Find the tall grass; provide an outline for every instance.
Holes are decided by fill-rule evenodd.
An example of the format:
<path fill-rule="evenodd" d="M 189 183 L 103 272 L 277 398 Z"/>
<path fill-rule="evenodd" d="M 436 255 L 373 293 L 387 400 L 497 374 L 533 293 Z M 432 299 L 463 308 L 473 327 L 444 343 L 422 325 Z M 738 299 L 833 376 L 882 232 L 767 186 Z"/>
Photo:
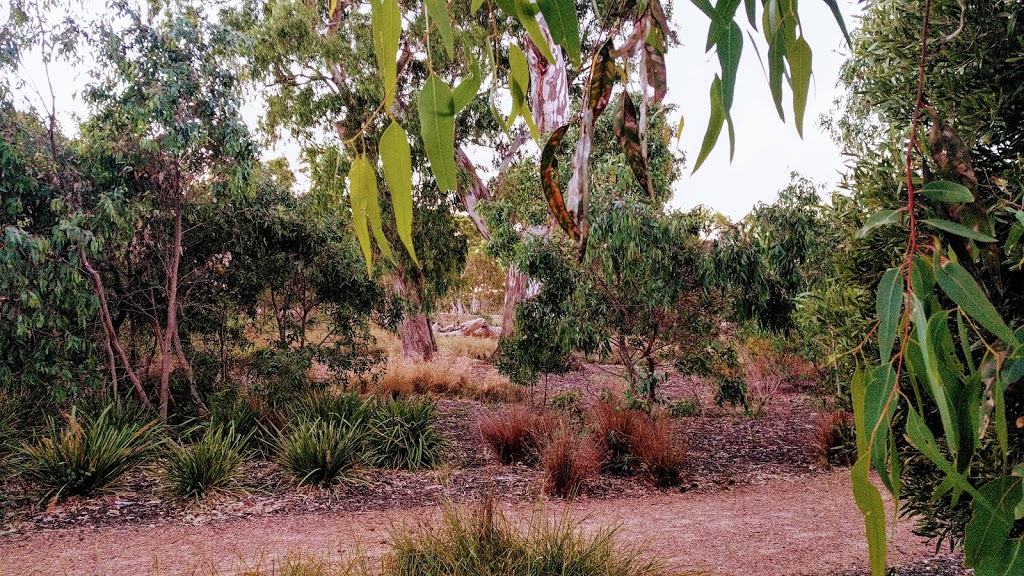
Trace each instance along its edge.
<path fill-rule="evenodd" d="M 175 493 L 182 496 L 199 498 L 208 493 L 228 489 L 238 476 L 238 468 L 246 456 L 246 447 L 253 433 L 241 434 L 232 426 L 207 426 L 201 439 L 191 445 L 187 445 L 172 441 L 168 451 L 165 466 L 165 473 L 169 484 Z"/>
<path fill-rule="evenodd" d="M 485 402 L 504 402 L 517 401 L 525 397 L 525 390 L 510 383 L 505 378 L 493 373 L 478 371 L 474 371 L 472 363 L 465 358 L 442 357 L 429 362 L 418 362 L 397 357 L 390 360 L 382 377 L 372 386 L 377 395 L 395 397 L 428 394 L 438 396 L 460 397 Z"/>
<path fill-rule="evenodd" d="M 349 472 L 357 463 L 364 436 L 363 430 L 344 421 L 316 419 L 300 421 L 279 434 L 278 443 L 278 460 L 300 483 L 328 485 L 340 480 L 350 479 Z"/>
<path fill-rule="evenodd" d="M 542 446 L 551 434 L 559 425 L 559 418 L 553 414 L 539 411 L 525 405 L 517 405 L 495 413 L 482 414 L 477 420 L 476 429 L 490 449 L 502 464 L 522 463 L 531 464 L 538 462 Z"/>
<path fill-rule="evenodd" d="M 47 430 L 41 438 L 23 444 L 18 448 L 23 460 L 20 464 L 21 475 L 43 489 L 43 498 L 90 494 L 108 486 L 148 458 L 161 442 L 157 422 L 140 423 L 116 418 L 113 406 L 109 406 L 95 417 L 79 414 L 75 408 L 65 415 L 63 425 L 50 417 Z"/>
<path fill-rule="evenodd" d="M 544 472 L 544 491 L 555 496 L 571 498 L 579 494 L 586 482 L 597 475 L 600 471 L 604 457 L 600 448 L 589 435 L 580 434 L 564 424 L 546 441 L 540 456 L 541 465 Z"/>
<path fill-rule="evenodd" d="M 373 409 L 367 440 L 368 449 L 367 460 L 374 466 L 393 469 L 407 469 L 432 468 L 440 463 L 445 442 L 441 435 L 434 428 L 434 404 L 430 399 L 412 400 L 399 398 L 381 402 Z"/>
<path fill-rule="evenodd" d="M 538 515 L 522 529 L 489 506 L 476 511 L 464 512 L 448 509 L 440 524 L 415 534 L 405 533 L 396 536 L 393 553 L 386 560 L 384 574 L 394 576 L 659 576 L 667 573 L 656 561 L 644 559 L 639 550 L 619 546 L 615 540 L 615 530 L 583 531 L 579 524 L 565 518 L 552 522 Z"/>

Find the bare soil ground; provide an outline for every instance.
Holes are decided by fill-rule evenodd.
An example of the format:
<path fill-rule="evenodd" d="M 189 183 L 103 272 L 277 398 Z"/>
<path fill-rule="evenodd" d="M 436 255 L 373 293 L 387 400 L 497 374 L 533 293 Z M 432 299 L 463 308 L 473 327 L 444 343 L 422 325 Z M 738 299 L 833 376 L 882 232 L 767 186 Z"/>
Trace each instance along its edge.
<path fill-rule="evenodd" d="M 713 493 L 669 493 L 626 498 L 551 501 L 542 505 L 543 513 L 555 517 L 567 514 L 587 528 L 617 525 L 621 542 L 646 546 L 680 572 L 747 576 L 824 575 L 864 566 L 866 555 L 863 525 L 850 495 L 847 471 L 838 470 L 828 473 L 749 484 L 738 489 Z M 176 524 L 47 530 L 0 539 L 0 574 L 18 575 L 135 574 L 178 574 L 215 569 L 227 574 L 245 564 L 264 563 L 297 551 L 316 556 L 344 557 L 358 551 L 376 558 L 386 552 L 392 530 L 439 515 L 438 505 L 363 512 L 336 512 L 253 517 L 198 525 Z M 930 557 L 929 548 L 910 532 L 906 521 L 895 529 L 890 547 L 890 561 L 901 564 Z M 538 504 L 505 502 L 500 507 L 511 518 L 523 518 Z"/>

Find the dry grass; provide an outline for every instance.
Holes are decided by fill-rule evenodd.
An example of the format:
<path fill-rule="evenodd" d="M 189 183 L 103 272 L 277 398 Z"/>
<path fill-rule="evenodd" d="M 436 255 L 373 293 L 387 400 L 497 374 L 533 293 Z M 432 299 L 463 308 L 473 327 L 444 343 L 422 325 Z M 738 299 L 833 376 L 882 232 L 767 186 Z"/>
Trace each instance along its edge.
<path fill-rule="evenodd" d="M 632 450 L 637 459 L 644 465 L 647 473 L 656 484 L 663 485 L 671 485 L 677 483 L 679 476 L 679 470 L 685 457 L 685 447 L 675 441 L 671 420 L 662 412 L 646 418 L 646 423 L 634 431 L 630 444 Z"/>
<path fill-rule="evenodd" d="M 603 463 L 603 454 L 597 443 L 588 435 L 581 435 L 567 426 L 563 425 L 553 433 L 541 452 L 541 463 L 544 473 L 544 491 L 551 495 L 563 497 L 572 497 L 578 494 L 586 482 L 598 474 Z"/>
<path fill-rule="evenodd" d="M 436 335 L 436 341 L 440 355 L 450 357 L 465 357 L 480 360 L 485 360 L 491 357 L 497 348 L 498 339 L 472 336 L 452 336 Z"/>
<path fill-rule="evenodd" d="M 662 411 L 649 414 L 637 409 L 622 409 L 614 400 L 608 401 L 598 401 L 591 409 L 589 415 L 594 424 L 598 442 L 604 453 L 604 465 L 610 472 L 626 474 L 634 472 L 641 466 L 656 484 L 669 485 L 678 480 L 678 474 L 685 456 L 685 448 L 674 436 L 671 419 Z"/>
<path fill-rule="evenodd" d="M 816 447 L 819 451 L 823 462 L 843 466 L 852 465 L 856 459 L 856 450 L 854 424 L 854 417 L 849 411 L 834 409 L 818 414 L 813 425 L 814 440 Z"/>
<path fill-rule="evenodd" d="M 460 397 L 486 402 L 516 402 L 525 396 L 524 389 L 514 386 L 505 378 L 497 374 L 474 369 L 473 362 L 464 357 L 454 357 L 441 356 L 429 362 L 412 361 L 399 356 L 390 358 L 384 374 L 374 386 L 373 391 L 380 395 L 395 397 L 415 394 Z"/>
<path fill-rule="evenodd" d="M 555 414 L 540 412 L 525 405 L 517 405 L 500 412 L 484 414 L 477 421 L 476 428 L 485 442 L 502 464 L 512 464 L 519 462 L 530 464 L 538 461 L 543 444 L 560 425 L 560 420 Z"/>

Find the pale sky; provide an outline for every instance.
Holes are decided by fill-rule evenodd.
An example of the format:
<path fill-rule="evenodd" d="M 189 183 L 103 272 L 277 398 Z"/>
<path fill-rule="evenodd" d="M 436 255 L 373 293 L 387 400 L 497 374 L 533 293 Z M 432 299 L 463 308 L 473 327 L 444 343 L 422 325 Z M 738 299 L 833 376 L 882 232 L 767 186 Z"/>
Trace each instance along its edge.
<path fill-rule="evenodd" d="M 689 165 L 676 187 L 670 206 L 686 209 L 703 204 L 737 221 L 758 202 L 773 202 L 779 190 L 787 185 L 794 170 L 830 187 L 838 181 L 843 165 L 839 150 L 819 125 L 819 115 L 829 112 L 839 92 L 837 85 L 838 70 L 849 52 L 825 1 L 801 3 L 803 27 L 813 51 L 813 78 L 805 116 L 804 139 L 800 139 L 792 122 L 791 104 L 786 93 L 787 124 L 778 119 L 761 64 L 746 37 L 732 113 L 737 137 L 735 156 L 730 164 L 727 133 L 724 129 L 717 147 L 698 172 L 691 176 L 690 172 L 700 148 L 709 115 L 709 87 L 718 67 L 717 55 L 704 53 L 708 19 L 688 0 L 676 0 L 674 18 L 683 45 L 672 48 L 667 55 L 668 85 L 667 101 L 677 106 L 685 121 L 680 148 L 686 152 Z M 77 93 L 88 80 L 88 64 L 75 68 L 59 63 L 50 68 L 63 132 L 75 133 L 74 115 L 84 116 L 84 108 Z M 40 100 L 32 86 L 48 98 L 44 69 L 38 59 L 30 56 L 24 62 L 23 75 L 31 81 L 29 87 L 21 92 L 26 101 L 38 107 Z M 856 14 L 861 10 L 854 0 L 839 0 L 848 28 L 857 26 Z M 85 14 L 95 15 L 107 12 L 106 0 L 86 0 L 80 5 Z M 254 126 L 261 112 L 258 106 L 248 105 L 245 110 L 246 120 Z M 280 146 L 267 157 L 284 154 L 290 157 L 296 170 L 293 146 Z M 6 19 L 6 10 L 0 10 L 0 20 Z M 761 45 L 762 57 L 767 54 Z"/>
<path fill-rule="evenodd" d="M 687 170 L 676 186 L 670 205 L 686 210 L 703 203 L 737 221 L 759 202 L 771 203 L 789 182 L 791 172 L 797 171 L 818 182 L 833 185 L 838 182 L 843 163 L 839 150 L 819 124 L 819 115 L 829 112 L 840 90 L 837 84 L 839 68 L 850 53 L 831 12 L 823 1 L 809 1 L 799 4 L 803 28 L 813 52 L 813 76 L 804 122 L 804 139 L 800 139 L 793 123 L 788 87 L 785 100 L 786 124 L 779 119 L 760 63 L 746 36 L 732 114 L 736 128 L 736 146 L 734 158 L 730 165 L 727 131 L 723 129 L 718 145 L 696 174 L 689 176 L 700 149 L 710 112 L 709 91 L 711 82 L 719 68 L 717 55 L 704 53 L 708 20 L 689 0 L 676 0 L 673 20 L 678 27 L 683 45 L 670 50 L 667 56 L 668 86 L 667 101 L 677 105 L 685 120 L 681 146 L 688 158 Z M 848 29 L 856 27 L 860 7 L 854 0 L 839 0 Z M 763 43 L 759 48 L 764 59 L 767 55 Z M 756 33 L 754 37 L 763 42 L 763 37 Z"/>

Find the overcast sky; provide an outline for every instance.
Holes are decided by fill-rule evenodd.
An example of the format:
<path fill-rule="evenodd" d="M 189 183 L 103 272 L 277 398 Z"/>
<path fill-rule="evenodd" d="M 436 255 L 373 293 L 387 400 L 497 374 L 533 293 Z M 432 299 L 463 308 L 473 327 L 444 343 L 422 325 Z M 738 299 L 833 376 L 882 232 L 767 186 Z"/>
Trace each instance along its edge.
<path fill-rule="evenodd" d="M 698 172 L 691 176 L 690 171 L 699 151 L 709 116 L 709 86 L 718 68 L 717 55 L 704 52 L 708 20 L 689 0 L 676 0 L 674 18 L 683 45 L 671 48 L 667 56 L 669 90 L 667 100 L 676 106 L 686 120 L 679 147 L 687 153 L 688 167 L 675 188 L 671 206 L 686 209 L 703 204 L 735 220 L 741 218 L 758 202 L 773 202 L 779 190 L 789 184 L 791 172 L 796 171 L 820 183 L 833 186 L 838 180 L 843 165 L 839 150 L 819 125 L 820 114 L 829 112 L 838 93 L 837 80 L 839 68 L 848 54 L 841 33 L 824 1 L 806 1 L 800 7 L 803 29 L 813 50 L 813 79 L 805 116 L 804 139 L 800 139 L 792 122 L 791 104 L 786 93 L 787 124 L 779 121 L 761 65 L 747 38 L 745 43 L 732 115 L 736 128 L 736 149 L 733 161 L 729 161 L 727 133 L 724 129 L 717 147 Z M 75 133 L 75 115 L 84 116 L 84 109 L 77 93 L 88 80 L 88 62 L 75 68 L 57 64 L 50 68 L 64 133 Z M 44 70 L 37 58 L 29 56 L 24 63 L 30 85 L 23 93 L 29 102 L 38 105 L 40 101 L 33 88 L 48 96 Z M 839 0 L 848 28 L 856 27 L 859 7 L 854 0 Z M 94 14 L 107 10 L 105 0 L 84 0 L 83 9 Z M 246 120 L 254 125 L 262 111 L 251 103 L 245 110 Z M 270 155 L 285 154 L 295 160 L 297 150 L 292 146 L 279 146 Z M 6 9 L 0 9 L 0 20 L 6 19 Z"/>
<path fill-rule="evenodd" d="M 805 116 L 804 137 L 801 141 L 792 121 L 791 103 L 786 93 L 786 124 L 778 118 L 760 62 L 746 37 L 732 113 L 736 129 L 736 151 L 730 164 L 727 132 L 724 128 L 717 147 L 695 175 L 690 175 L 705 132 L 710 111 L 709 94 L 710 83 L 719 68 L 717 55 L 704 53 L 708 19 L 689 0 L 676 0 L 674 19 L 684 46 L 674 47 L 667 56 L 669 90 L 667 100 L 676 105 L 685 118 L 681 147 L 686 152 L 688 167 L 677 185 L 670 205 L 687 210 L 702 203 L 736 220 L 744 215 L 758 202 L 773 202 L 779 190 L 789 184 L 791 172 L 797 171 L 818 182 L 833 185 L 838 181 L 843 165 L 839 150 L 819 125 L 820 114 L 829 112 L 840 91 L 837 82 L 839 68 L 849 54 L 841 33 L 824 1 L 806 1 L 799 4 L 803 28 L 813 51 L 813 77 Z M 839 0 L 848 28 L 856 28 L 860 7 L 852 0 Z"/>

